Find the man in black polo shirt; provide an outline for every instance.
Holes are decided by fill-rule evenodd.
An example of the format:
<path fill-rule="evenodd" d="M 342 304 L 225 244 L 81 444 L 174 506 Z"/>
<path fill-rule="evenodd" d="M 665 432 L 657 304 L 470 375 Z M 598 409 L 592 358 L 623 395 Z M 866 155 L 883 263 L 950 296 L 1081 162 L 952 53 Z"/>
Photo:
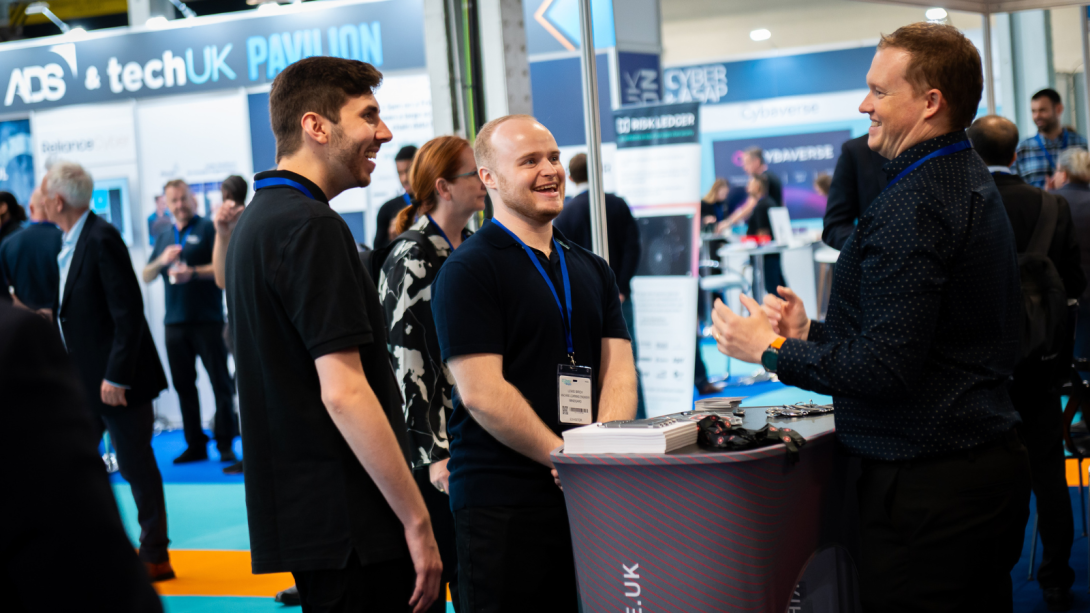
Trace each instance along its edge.
<path fill-rule="evenodd" d="M 1021 296 L 1015 241 L 997 186 L 964 132 L 977 112 L 983 86 L 980 56 L 973 44 L 953 26 L 917 22 L 882 37 L 867 77 L 869 92 L 859 109 L 870 116 L 869 146 L 889 160 L 883 168 L 890 182 L 880 196 L 863 212 L 837 263 L 826 322 L 810 322 L 798 296 L 781 287 L 782 301 L 773 297 L 765 301 L 777 331 L 754 300 L 742 298 L 752 315 L 742 318 L 717 300 L 713 319 L 720 350 L 733 357 L 762 364 L 787 384 L 834 396 L 838 442 L 850 453 L 863 459 L 858 487 L 861 555 L 859 563 L 862 606 L 867 611 L 1012 611 L 1011 569 L 1021 556 L 1031 477 L 1027 453 L 1013 428 L 1021 421 L 1008 393 L 1008 381 L 1020 356 Z"/>
<path fill-rule="evenodd" d="M 447 259 L 434 284 L 433 310 L 443 359 L 448 363 L 457 384 L 451 426 L 450 492 L 456 527 L 462 612 L 577 611 L 578 601 L 571 538 L 562 492 L 550 474 L 550 452 L 562 445 L 561 432 L 580 425 L 635 417 L 636 377 L 632 351 L 613 273 L 603 259 L 568 241 L 551 223 L 563 208 L 565 174 L 552 133 L 530 116 L 516 115 L 492 120 L 477 135 L 475 153 L 480 175 L 492 198 L 496 216 Z M 573 401 L 571 389 L 581 391 L 590 402 Z"/>
<path fill-rule="evenodd" d="M 373 93 L 382 75 L 368 63 L 329 57 L 311 57 L 293 63 L 275 78 L 270 94 L 270 118 L 277 145 L 277 169 L 255 175 L 255 196 L 240 217 L 227 251 L 226 281 L 238 377 L 253 572 L 293 572 L 305 611 L 424 611 L 437 595 L 442 566 L 427 510 L 409 468 L 401 397 L 387 351 L 383 311 L 375 288 L 362 268 L 349 227 L 329 205 L 329 199 L 350 188 L 368 186 L 378 149 L 393 137 L 381 119 Z"/>
<path fill-rule="evenodd" d="M 203 431 L 197 387 L 195 361 L 199 356 L 209 376 L 216 402 L 214 433 L 222 462 L 235 462 L 236 458 L 232 450 L 232 443 L 237 427 L 234 411 L 232 383 L 227 365 L 227 351 L 223 338 L 223 294 L 215 284 L 212 260 L 215 231 L 213 222 L 195 214 L 196 202 L 186 183 L 179 178 L 166 183 L 164 196 L 174 222 L 156 237 L 155 246 L 142 275 L 145 282 L 149 283 L 159 276 L 163 278 L 166 307 L 165 322 L 165 341 L 172 382 L 179 398 L 187 450 L 173 460 L 175 464 L 206 460 L 208 436 Z"/>

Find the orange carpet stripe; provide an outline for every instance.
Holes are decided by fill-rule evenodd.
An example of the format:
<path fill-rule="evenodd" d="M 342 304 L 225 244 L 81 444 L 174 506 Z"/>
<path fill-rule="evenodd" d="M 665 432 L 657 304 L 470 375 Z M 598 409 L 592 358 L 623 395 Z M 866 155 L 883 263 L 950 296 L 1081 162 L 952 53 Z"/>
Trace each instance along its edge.
<path fill-rule="evenodd" d="M 170 557 L 177 579 L 155 583 L 155 587 L 161 595 L 174 596 L 232 596 L 271 597 L 295 583 L 291 573 L 252 575 L 250 551 L 242 551 L 170 550 Z"/>
<path fill-rule="evenodd" d="M 1079 484 L 1079 477 L 1078 462 L 1073 458 L 1066 459 L 1066 469 L 1067 480 L 1069 487 L 1077 487 Z M 1090 469 L 1090 460 L 1084 460 L 1082 464 L 1082 482 L 1085 486 L 1088 482 L 1087 470 Z"/>

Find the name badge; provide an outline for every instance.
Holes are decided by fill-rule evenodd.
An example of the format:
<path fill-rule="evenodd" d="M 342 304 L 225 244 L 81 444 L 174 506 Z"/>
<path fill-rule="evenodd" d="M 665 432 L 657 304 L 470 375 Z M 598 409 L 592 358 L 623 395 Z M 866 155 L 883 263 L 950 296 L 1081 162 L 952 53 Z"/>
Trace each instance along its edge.
<path fill-rule="evenodd" d="M 587 367 L 567 365 L 558 365 L 558 398 L 559 418 L 560 424 L 575 424 L 584 425 L 591 424 L 593 420 L 592 411 L 593 376 L 591 368 Z"/>
<path fill-rule="evenodd" d="M 201 241 L 199 236 L 191 235 L 186 237 L 186 244 L 196 245 L 200 244 Z"/>

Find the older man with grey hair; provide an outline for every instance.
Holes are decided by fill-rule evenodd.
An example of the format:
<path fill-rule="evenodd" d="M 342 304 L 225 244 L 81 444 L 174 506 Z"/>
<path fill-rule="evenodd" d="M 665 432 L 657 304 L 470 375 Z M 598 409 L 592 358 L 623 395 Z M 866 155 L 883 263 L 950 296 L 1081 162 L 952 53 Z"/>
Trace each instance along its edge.
<path fill-rule="evenodd" d="M 116 228 L 89 210 L 94 183 L 89 173 L 78 164 L 58 161 L 50 166 L 41 185 L 42 212 L 64 232 L 58 260 L 60 279 L 55 313 L 62 338 L 75 364 L 99 433 L 109 431 L 121 473 L 131 486 L 141 527 L 139 555 L 154 582 L 175 577 L 169 561 L 165 502 L 161 477 L 151 446 L 154 416 L 152 402 L 168 385 L 143 312 L 142 297 L 127 248 Z"/>

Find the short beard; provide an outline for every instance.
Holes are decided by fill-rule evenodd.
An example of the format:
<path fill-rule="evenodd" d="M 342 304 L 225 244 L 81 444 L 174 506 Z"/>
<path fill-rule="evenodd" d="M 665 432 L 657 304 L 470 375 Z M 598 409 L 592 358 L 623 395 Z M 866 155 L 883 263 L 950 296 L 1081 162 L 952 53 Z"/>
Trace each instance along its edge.
<path fill-rule="evenodd" d="M 337 124 L 333 124 L 330 143 L 332 159 L 348 170 L 358 187 L 367 187 L 371 182 L 371 176 L 363 172 L 363 162 L 366 158 L 366 154 L 361 150 L 360 143 L 350 141 L 346 136 L 343 130 Z"/>
<path fill-rule="evenodd" d="M 502 201 L 506 206 L 525 218 L 543 224 L 549 223 L 559 215 L 561 211 L 540 210 L 535 208 L 533 199 L 514 189 L 507 182 L 501 174 L 496 173 L 498 191 Z M 562 203 L 563 201 L 564 183 L 559 183 L 558 193 Z"/>

